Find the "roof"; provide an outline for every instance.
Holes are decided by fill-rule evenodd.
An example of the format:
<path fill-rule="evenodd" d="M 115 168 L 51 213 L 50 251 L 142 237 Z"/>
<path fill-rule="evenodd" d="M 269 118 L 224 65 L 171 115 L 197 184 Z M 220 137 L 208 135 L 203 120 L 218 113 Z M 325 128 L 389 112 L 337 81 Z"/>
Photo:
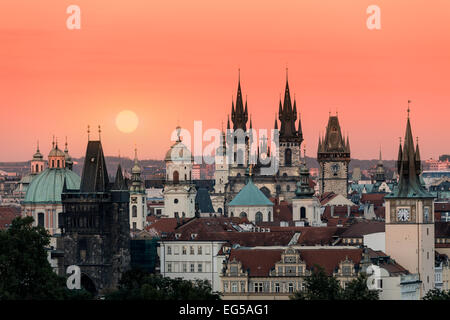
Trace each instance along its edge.
<path fill-rule="evenodd" d="M 165 157 L 165 161 L 169 161 L 185 163 L 189 163 L 193 161 L 193 157 L 190 151 L 185 144 L 183 144 L 180 139 L 179 141 L 175 142 L 166 153 Z"/>
<path fill-rule="evenodd" d="M 264 277 L 269 275 L 270 271 L 275 265 L 279 261 L 281 260 L 281 255 L 284 250 L 280 249 L 275 249 L 270 250 L 262 249 L 253 249 L 249 250 L 243 249 L 235 249 L 230 251 L 229 261 L 237 260 L 236 261 L 241 261 L 243 270 L 249 272 L 249 276 L 256 277 Z"/>
<path fill-rule="evenodd" d="M 87 146 L 81 181 L 80 190 L 82 193 L 89 192 L 104 192 L 108 190 L 109 181 L 108 180 L 108 174 L 103 152 L 102 147 L 101 141 L 89 141 Z"/>
<path fill-rule="evenodd" d="M 342 237 L 357 238 L 361 238 L 365 235 L 375 233 L 381 232 L 385 232 L 385 222 L 361 220 L 363 221 L 350 225 L 342 234 Z"/>
<path fill-rule="evenodd" d="M 20 216 L 20 208 L 16 207 L 4 207 L 0 206 L 0 230 L 3 230 L 8 228 L 11 224 L 14 219 Z"/>
<path fill-rule="evenodd" d="M 300 250 L 300 255 L 301 259 L 305 261 L 308 269 L 311 269 L 316 264 L 324 268 L 325 272 L 331 276 L 335 270 L 339 265 L 339 263 L 347 259 L 351 260 L 355 264 L 359 264 L 362 258 L 363 249 L 349 249 L 316 249 Z"/>
<path fill-rule="evenodd" d="M 273 203 L 265 196 L 263 192 L 258 189 L 253 183 L 251 177 L 247 183 L 227 206 L 273 206 Z"/>
<path fill-rule="evenodd" d="M 199 212 L 204 213 L 211 213 L 215 212 L 212 203 L 208 190 L 205 188 L 199 188 L 196 195 L 195 202 L 198 207 Z"/>
<path fill-rule="evenodd" d="M 273 211 L 273 220 L 277 222 L 284 221 L 292 221 L 293 219 L 292 205 L 284 203 L 277 205 L 274 206 Z"/>
<path fill-rule="evenodd" d="M 47 168 L 32 180 L 27 190 L 24 201 L 25 204 L 30 203 L 61 203 L 61 193 L 62 193 L 65 181 L 67 190 L 78 190 L 80 187 L 81 178 L 75 173 L 67 168 Z"/>
<path fill-rule="evenodd" d="M 383 193 L 363 193 L 360 200 L 361 203 L 370 203 L 375 205 L 376 206 L 381 206 L 384 204 L 384 200 L 385 194 Z"/>

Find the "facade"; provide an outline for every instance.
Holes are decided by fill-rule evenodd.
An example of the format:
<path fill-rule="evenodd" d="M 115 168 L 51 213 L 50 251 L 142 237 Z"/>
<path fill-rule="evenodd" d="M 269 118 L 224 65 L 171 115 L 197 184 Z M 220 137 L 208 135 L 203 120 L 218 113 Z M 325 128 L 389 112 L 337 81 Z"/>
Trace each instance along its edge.
<path fill-rule="evenodd" d="M 399 176 L 398 187 L 394 188 L 393 192 L 385 196 L 386 242 L 386 253 L 402 265 L 412 273 L 418 273 L 422 283 L 420 297 L 424 296 L 434 285 L 435 278 L 434 271 L 435 230 L 434 225 L 434 197 L 423 186 L 420 181 L 421 167 L 419 145 L 414 146 L 408 110 L 408 116 L 403 149 L 400 143 L 397 165 Z"/>
<path fill-rule="evenodd" d="M 114 185 L 109 184 L 107 171 L 101 141 L 89 141 L 87 147 L 80 187 L 72 190 L 65 184 L 62 199 L 64 209 L 63 216 L 63 229 L 61 245 L 63 249 L 63 259 L 61 265 L 63 273 L 71 265 L 78 265 L 81 270 L 81 285 L 88 291 L 101 294 L 108 290 L 116 287 L 122 273 L 130 267 L 130 242 L 129 203 L 130 195 L 119 166 Z"/>
<path fill-rule="evenodd" d="M 319 193 L 332 192 L 346 196 L 347 196 L 348 184 L 348 168 L 350 160 L 350 150 L 349 137 L 345 140 L 341 132 L 338 116 L 332 116 L 330 114 L 326 131 L 325 137 L 320 137 L 319 139 L 317 159 L 320 167 L 319 176 Z"/>
<path fill-rule="evenodd" d="M 135 230 L 143 230 L 146 224 L 147 210 L 146 192 L 144 184 L 141 178 L 141 168 L 138 161 L 137 154 L 137 149 L 135 149 L 135 154 L 134 165 L 132 169 L 132 179 L 130 189 L 130 206 L 129 210 L 130 214 L 130 229 Z M 120 173 L 121 175 L 121 168 Z"/>
<path fill-rule="evenodd" d="M 180 135 L 181 128 L 177 127 L 178 138 L 174 145 L 168 150 L 165 157 L 166 167 L 166 180 L 164 186 L 164 213 L 167 217 L 186 218 L 191 218 L 195 216 L 195 206 L 196 190 L 195 185 L 192 180 L 192 174 L 193 158 L 189 149 L 182 143 Z"/>

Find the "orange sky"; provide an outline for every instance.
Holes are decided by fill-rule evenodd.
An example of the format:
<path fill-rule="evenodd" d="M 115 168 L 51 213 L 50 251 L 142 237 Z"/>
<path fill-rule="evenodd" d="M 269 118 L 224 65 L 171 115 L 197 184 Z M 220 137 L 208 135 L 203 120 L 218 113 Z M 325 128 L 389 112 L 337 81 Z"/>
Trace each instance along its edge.
<path fill-rule="evenodd" d="M 384 158 L 392 159 L 396 156 L 399 136 L 405 135 L 406 101 L 411 100 L 413 135 L 419 135 L 422 157 L 427 158 L 450 152 L 449 132 L 450 106 L 450 0 L 416 0 L 319 0 L 271 1 L 229 0 L 225 1 L 71 0 L 1 0 L 0 5 L 0 101 L 2 120 L 0 128 L 0 161 L 27 160 L 31 158 L 38 138 L 41 143 L 41 151 L 46 155 L 50 148 L 53 133 L 62 141 L 68 135 L 70 153 L 75 157 L 84 156 L 87 138 L 86 126 L 102 125 L 102 139 L 106 155 L 133 156 L 134 142 L 138 146 L 140 158 L 162 158 L 170 145 L 170 133 L 177 124 L 192 130 L 194 120 L 203 120 L 203 128 L 220 128 L 231 108 L 231 97 L 237 94 L 237 69 L 241 67 L 241 82 L 244 95 L 248 95 L 248 105 L 255 128 L 272 128 L 280 94 L 284 89 L 286 64 L 288 64 L 291 93 L 295 92 L 302 119 L 303 129 L 308 156 L 316 156 L 318 135 L 326 126 L 329 111 L 338 109 L 341 125 L 350 135 L 352 157 L 366 159 L 376 158 L 381 144 Z M 140 121 L 138 129 L 130 134 L 121 133 L 115 126 L 115 116 L 123 109 L 130 109 L 138 114 Z M 67 30 L 66 25 L 66 9 L 71 3 L 81 7 L 81 30 Z M 366 26 L 366 9 L 371 3 L 381 7 L 381 30 L 368 30 Z"/>

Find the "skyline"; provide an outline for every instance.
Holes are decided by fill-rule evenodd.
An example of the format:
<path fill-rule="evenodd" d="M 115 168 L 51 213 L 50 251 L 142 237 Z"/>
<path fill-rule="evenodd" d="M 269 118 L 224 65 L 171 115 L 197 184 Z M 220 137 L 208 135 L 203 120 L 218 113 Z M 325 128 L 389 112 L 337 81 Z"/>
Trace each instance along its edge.
<path fill-rule="evenodd" d="M 69 1 L 28 3 L 21 1 L 0 3 L 0 40 L 4 49 L 0 54 L 0 91 L 2 115 L 6 118 L 0 129 L 0 148 L 7 151 L 0 154 L 0 161 L 25 161 L 30 159 L 39 139 L 41 152 L 46 156 L 51 147 L 52 135 L 58 137 L 61 145 L 67 135 L 70 155 L 77 158 L 84 156 L 87 140 L 87 125 L 91 126 L 92 136 L 97 137 L 96 126 L 101 125 L 105 155 L 133 157 L 136 142 L 140 159 L 161 159 L 171 146 L 170 134 L 178 124 L 192 132 L 194 120 L 202 120 L 204 129 L 221 127 L 231 110 L 231 99 L 236 97 L 239 68 L 243 95 L 247 97 L 254 128 L 272 128 L 280 96 L 285 90 L 285 67 L 289 66 L 289 83 L 291 94 L 296 96 L 308 157 L 316 157 L 319 134 L 325 131 L 329 112 L 334 114 L 337 109 L 341 126 L 350 139 L 352 159 L 377 159 L 381 145 L 384 160 L 396 160 L 399 138 L 405 134 L 407 101 L 411 100 L 411 121 L 414 137 L 418 136 L 422 158 L 429 159 L 450 152 L 446 127 L 450 113 L 450 36 L 446 29 L 446 13 L 450 8 L 450 3 L 437 0 L 432 7 L 420 2 L 353 1 L 304 1 L 300 3 L 282 1 L 276 5 L 252 1 L 215 4 L 205 1 L 151 4 L 145 1 L 132 0 L 126 4 L 80 0 L 75 3 L 81 7 L 81 30 L 68 30 L 65 25 Z M 135 132 L 129 133 L 120 132 L 115 123 L 116 116 L 123 110 L 132 110 L 140 120 Z M 366 9 L 372 3 L 381 7 L 381 30 L 368 30 L 365 23 L 367 18 Z"/>

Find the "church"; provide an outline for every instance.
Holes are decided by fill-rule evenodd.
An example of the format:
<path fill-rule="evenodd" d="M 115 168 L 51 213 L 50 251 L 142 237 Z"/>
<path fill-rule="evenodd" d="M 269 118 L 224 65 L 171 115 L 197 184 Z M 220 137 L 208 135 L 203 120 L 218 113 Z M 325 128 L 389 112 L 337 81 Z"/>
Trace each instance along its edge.
<path fill-rule="evenodd" d="M 254 164 L 253 168 L 252 183 L 268 198 L 276 198 L 290 202 L 295 197 L 297 184 L 300 180 L 301 152 L 301 146 L 303 139 L 301 120 L 298 112 L 295 97 L 292 101 L 287 75 L 283 102 L 279 100 L 278 117 L 274 123 L 274 131 L 279 133 L 279 145 L 277 150 L 272 150 L 266 140 L 260 139 L 256 152 L 251 147 L 253 142 L 252 129 L 252 121 L 249 115 L 247 101 L 244 102 L 240 79 L 238 84 L 236 100 L 232 102 L 231 113 L 231 124 L 229 115 L 227 121 L 227 131 L 222 133 L 222 140 L 216 153 L 215 172 L 215 182 L 214 191 L 211 195 L 211 200 L 215 211 L 228 216 L 228 205 L 246 184 L 246 170 L 250 164 Z M 274 165 L 275 160 L 277 164 L 275 174 L 264 174 L 264 169 Z M 252 156 L 257 161 L 251 162 Z"/>

